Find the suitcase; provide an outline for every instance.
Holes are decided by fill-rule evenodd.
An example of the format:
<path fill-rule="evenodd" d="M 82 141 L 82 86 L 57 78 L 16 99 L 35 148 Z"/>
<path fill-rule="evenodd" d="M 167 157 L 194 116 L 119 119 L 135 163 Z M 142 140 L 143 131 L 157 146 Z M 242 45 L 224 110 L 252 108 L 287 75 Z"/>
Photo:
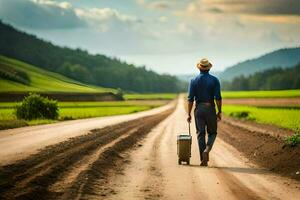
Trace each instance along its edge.
<path fill-rule="evenodd" d="M 186 162 L 188 166 L 190 163 L 191 151 L 192 137 L 190 131 L 190 122 L 189 124 L 189 135 L 184 134 L 182 135 L 177 135 L 177 147 L 178 163 L 180 166 L 181 162 Z"/>

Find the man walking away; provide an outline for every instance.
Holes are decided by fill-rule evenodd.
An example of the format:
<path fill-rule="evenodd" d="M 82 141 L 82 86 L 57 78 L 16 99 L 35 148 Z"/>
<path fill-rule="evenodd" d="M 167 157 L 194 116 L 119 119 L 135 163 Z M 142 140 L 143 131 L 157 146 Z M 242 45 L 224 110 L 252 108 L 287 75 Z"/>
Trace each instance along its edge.
<path fill-rule="evenodd" d="M 201 166 L 207 166 L 209 159 L 209 153 L 211 150 L 217 135 L 217 119 L 221 121 L 222 105 L 222 101 L 220 89 L 220 84 L 219 80 L 215 77 L 209 74 L 209 70 L 211 69 L 212 65 L 207 59 L 203 59 L 197 64 L 197 68 L 200 70 L 200 74 L 198 76 L 191 80 L 189 87 L 188 104 L 188 116 L 187 120 L 190 124 L 191 120 L 191 111 L 193 106 L 194 100 L 196 103 L 196 107 L 194 111 L 195 122 L 196 126 L 197 135 L 199 150 L 200 154 Z M 218 113 L 216 114 L 215 104 L 214 100 L 215 100 L 218 108 Z M 206 129 L 208 134 L 208 139 L 206 143 Z"/>

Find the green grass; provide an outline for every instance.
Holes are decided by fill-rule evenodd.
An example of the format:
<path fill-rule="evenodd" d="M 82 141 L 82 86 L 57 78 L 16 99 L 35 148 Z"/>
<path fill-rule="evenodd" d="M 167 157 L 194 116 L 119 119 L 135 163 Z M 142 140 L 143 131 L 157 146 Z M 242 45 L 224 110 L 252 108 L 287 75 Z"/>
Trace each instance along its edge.
<path fill-rule="evenodd" d="M 21 71 L 25 72 L 29 76 L 30 80 L 30 84 L 28 85 L 0 78 L 0 92 L 26 92 L 30 91 L 43 92 L 81 92 L 85 93 L 90 92 L 88 93 L 99 92 L 116 92 L 113 89 L 105 88 L 83 84 L 79 82 L 73 80 L 59 74 L 44 70 L 40 68 L 27 64 L 23 62 L 8 58 L 0 55 L 0 67 L 4 66 Z"/>
<path fill-rule="evenodd" d="M 300 97 L 300 90 L 275 90 L 273 91 L 222 91 L 222 97 L 225 98 L 287 98 Z"/>
<path fill-rule="evenodd" d="M 163 105 L 168 101 L 121 101 L 119 102 L 62 102 L 58 103 L 59 107 L 59 120 L 82 119 L 82 118 L 99 117 L 117 115 L 133 113 L 147 110 Z M 8 128 L 30 125 L 45 124 L 57 122 L 56 120 L 43 120 L 23 121 L 17 120 L 14 111 L 14 107 L 20 103 L 14 102 L 8 102 L 4 103 L 0 103 L 0 129 L 6 126 Z"/>
<path fill-rule="evenodd" d="M 245 118 L 243 119 L 253 120 L 259 123 L 270 124 L 289 129 L 296 131 L 300 131 L 300 109 L 293 109 L 284 108 L 286 109 L 279 108 L 275 108 L 269 107 L 271 108 L 263 107 L 246 106 L 228 105 L 224 105 L 223 108 L 223 112 L 227 115 L 239 118 Z"/>
<path fill-rule="evenodd" d="M 173 93 L 156 93 L 154 94 L 125 94 L 124 97 L 126 100 L 171 100 L 177 97 L 177 94 Z"/>

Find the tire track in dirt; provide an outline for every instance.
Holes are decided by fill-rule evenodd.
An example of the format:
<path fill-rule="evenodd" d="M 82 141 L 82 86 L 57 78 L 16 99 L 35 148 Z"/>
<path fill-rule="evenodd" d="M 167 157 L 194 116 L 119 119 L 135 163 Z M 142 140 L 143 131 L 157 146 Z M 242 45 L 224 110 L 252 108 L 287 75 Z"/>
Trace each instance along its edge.
<path fill-rule="evenodd" d="M 90 165 L 95 162 L 104 151 L 112 147 L 118 142 L 124 139 L 130 135 L 131 134 L 137 131 L 137 127 L 129 131 L 118 138 L 96 150 L 90 155 L 85 156 L 71 167 L 71 168 L 67 170 L 61 178 L 56 183 L 49 187 L 51 191 L 59 192 L 63 192 L 69 187 L 70 187 L 71 182 L 72 184 L 81 172 L 87 170 L 89 166 Z"/>
<path fill-rule="evenodd" d="M 144 178 L 143 185 L 141 191 L 142 192 L 145 199 L 159 199 L 163 197 L 164 181 L 163 174 L 159 166 L 161 166 L 161 162 L 160 157 L 159 158 L 160 152 L 161 140 L 165 133 L 167 128 L 166 124 L 161 131 L 159 135 L 158 134 L 154 140 L 150 155 L 149 156 L 150 160 L 145 179 Z"/>
<path fill-rule="evenodd" d="M 154 115 L 108 127 L 97 130 L 93 130 L 87 135 L 76 137 L 64 142 L 54 145 L 48 147 L 36 154 L 31 156 L 27 159 L 19 161 L 13 164 L 6 166 L 0 167 L 0 175 L 1 179 L 0 184 L 0 195 L 1 199 L 10 199 L 14 198 L 31 199 L 55 199 L 62 196 L 67 199 L 74 196 L 80 189 L 83 193 L 93 193 L 93 183 L 98 179 L 105 179 L 105 169 L 117 166 L 114 161 L 120 158 L 119 153 L 131 147 L 154 127 L 158 123 L 172 112 L 172 109 L 157 115 Z M 68 184 L 58 191 L 56 186 L 61 186 L 63 182 Z"/>
<path fill-rule="evenodd" d="M 174 119 L 174 111 L 173 114 L 164 120 L 149 133 L 144 139 L 140 141 L 138 146 L 128 151 L 124 155 L 128 164 L 123 170 L 116 174 L 115 172 L 111 171 L 111 178 L 106 182 L 105 186 L 97 189 L 104 190 L 104 189 L 108 190 L 112 188 L 113 191 L 111 193 L 107 192 L 105 199 L 109 200 L 112 199 L 159 199 L 163 198 L 163 192 L 165 184 L 163 174 L 160 167 L 162 161 L 160 157 L 162 141 L 162 137 L 166 134 L 166 130 L 169 125 Z"/>

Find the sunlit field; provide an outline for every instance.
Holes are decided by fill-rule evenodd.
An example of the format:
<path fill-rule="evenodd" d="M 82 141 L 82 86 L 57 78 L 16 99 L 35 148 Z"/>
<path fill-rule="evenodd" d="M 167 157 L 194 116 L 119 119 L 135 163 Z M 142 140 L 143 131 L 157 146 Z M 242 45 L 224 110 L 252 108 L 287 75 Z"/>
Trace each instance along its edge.
<path fill-rule="evenodd" d="M 289 129 L 296 131 L 300 131 L 300 106 L 299 108 L 295 107 L 290 109 L 285 107 L 281 108 L 279 107 L 273 108 L 275 107 L 262 107 L 246 106 L 228 105 L 224 105 L 223 110 L 223 112 L 227 115 L 243 119 L 252 120 L 256 122 L 261 123 L 270 124 Z"/>
<path fill-rule="evenodd" d="M 287 98 L 300 97 L 300 90 L 275 90 L 273 91 L 222 91 L 222 97 L 225 98 Z"/>

